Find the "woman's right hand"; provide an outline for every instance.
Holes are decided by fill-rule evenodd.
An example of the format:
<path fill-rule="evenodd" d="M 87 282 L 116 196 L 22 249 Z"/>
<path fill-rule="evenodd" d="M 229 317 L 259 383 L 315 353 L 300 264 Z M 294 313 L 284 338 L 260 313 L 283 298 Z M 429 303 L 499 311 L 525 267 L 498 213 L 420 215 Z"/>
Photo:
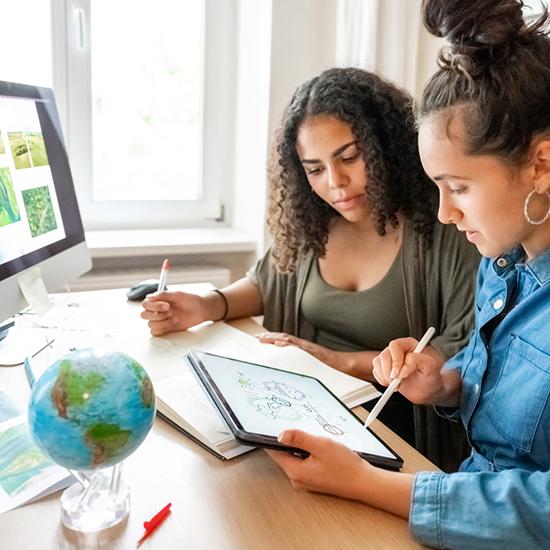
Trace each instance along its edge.
<path fill-rule="evenodd" d="M 206 304 L 206 300 L 201 296 L 193 294 L 181 292 L 172 292 L 167 291 L 148 295 L 142 303 L 143 310 L 141 313 L 141 317 L 146 320 L 153 336 L 159 336 L 171 332 L 184 330 L 208 320 Z"/>
<path fill-rule="evenodd" d="M 426 351 L 422 353 L 413 353 L 418 341 L 413 338 L 401 338 L 392 341 L 380 354 L 373 359 L 373 373 L 377 381 L 387 387 L 397 376 L 402 380 L 397 390 L 413 403 L 420 404 L 432 404 L 438 402 L 444 390 L 444 380 L 441 369 L 441 363 Z"/>

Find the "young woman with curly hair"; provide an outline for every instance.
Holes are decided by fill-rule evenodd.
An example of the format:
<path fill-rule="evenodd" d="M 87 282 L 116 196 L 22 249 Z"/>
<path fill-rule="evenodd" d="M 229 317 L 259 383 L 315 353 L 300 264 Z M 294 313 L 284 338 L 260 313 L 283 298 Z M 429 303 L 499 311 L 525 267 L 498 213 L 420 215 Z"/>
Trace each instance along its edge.
<path fill-rule="evenodd" d="M 549 16 L 546 8 L 539 20 L 525 24 L 521 0 L 423 0 L 425 24 L 434 35 L 447 37 L 448 45 L 440 54 L 440 68 L 426 86 L 419 111 L 419 148 L 423 165 L 440 193 L 439 220 L 457 226 L 484 256 L 479 269 L 476 297 L 475 326 L 468 345 L 442 367 L 430 354 L 412 352 L 418 342 L 410 337 L 394 340 L 374 361 L 374 375 L 385 386 L 395 377 L 403 379 L 398 390 L 413 402 L 437 406 L 440 414 L 460 418 L 466 429 L 473 449 L 457 473 L 427 472 L 412 474 L 379 470 L 336 441 L 289 429 L 278 437 L 284 444 L 310 452 L 305 461 L 287 453 L 269 451 L 296 486 L 359 500 L 409 519 L 411 531 L 420 543 L 431 547 L 475 550 L 529 548 L 550 548 L 550 59 Z"/>
<path fill-rule="evenodd" d="M 275 157 L 270 176 L 270 201 L 268 221 L 273 238 L 273 246 L 243 279 L 222 290 L 201 297 L 178 293 L 162 293 L 145 300 L 143 315 L 155 335 L 183 329 L 203 321 L 263 314 L 267 332 L 258 336 L 265 343 L 299 346 L 329 365 L 348 374 L 373 381 L 372 360 L 393 338 L 409 335 L 419 338 L 430 325 L 438 331 L 427 351 L 439 365 L 465 345 L 472 321 L 474 283 L 479 257 L 475 250 L 457 231 L 436 221 L 436 193 L 422 169 L 418 155 L 411 97 L 377 75 L 358 69 L 329 69 L 298 87 L 286 111 L 277 134 Z M 446 470 L 456 468 L 468 449 L 460 426 L 436 415 L 429 407 L 414 407 L 399 395 L 386 406 L 380 419 Z"/>

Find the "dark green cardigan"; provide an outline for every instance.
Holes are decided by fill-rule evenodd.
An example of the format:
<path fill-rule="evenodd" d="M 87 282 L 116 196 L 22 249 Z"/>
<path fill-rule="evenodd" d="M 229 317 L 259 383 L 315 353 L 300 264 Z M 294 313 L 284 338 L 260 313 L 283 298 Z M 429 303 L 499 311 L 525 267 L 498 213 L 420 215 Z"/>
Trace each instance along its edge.
<path fill-rule="evenodd" d="M 408 324 L 413 337 L 419 340 L 430 325 L 436 327 L 436 334 L 430 344 L 448 358 L 454 355 L 466 344 L 473 325 L 473 310 L 476 272 L 480 259 L 477 249 L 466 240 L 454 227 L 437 223 L 434 228 L 432 246 L 428 248 L 424 237 L 415 231 L 410 223 L 405 223 L 401 259 L 402 274 L 405 285 L 405 301 Z M 308 340 L 314 340 L 314 327 L 302 316 L 300 305 L 304 288 L 314 257 L 312 253 L 307 254 L 292 274 L 281 274 L 274 269 L 269 250 L 247 274 L 248 278 L 259 287 L 264 305 L 264 326 L 268 331 L 286 332 Z M 437 415 L 432 407 L 414 406 L 415 448 L 444 470 L 456 470 L 460 462 L 470 451 L 462 426 Z"/>

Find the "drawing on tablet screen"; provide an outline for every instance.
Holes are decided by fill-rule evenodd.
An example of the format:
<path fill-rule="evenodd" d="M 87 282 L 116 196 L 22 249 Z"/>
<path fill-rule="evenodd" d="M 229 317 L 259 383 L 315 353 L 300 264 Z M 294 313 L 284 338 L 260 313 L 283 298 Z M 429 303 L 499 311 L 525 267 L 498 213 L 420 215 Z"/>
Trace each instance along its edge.
<path fill-rule="evenodd" d="M 304 392 L 285 383 L 271 380 L 260 382 L 254 382 L 241 372 L 237 372 L 234 378 L 240 388 L 246 395 L 248 404 L 260 414 L 278 420 L 290 420 L 295 421 L 308 418 L 319 424 L 327 433 L 337 436 L 344 435 L 344 430 L 337 425 L 338 421 L 345 423 L 347 419 L 338 415 L 334 418 L 334 414 L 330 413 L 331 418 L 327 418 L 327 413 L 323 412 L 320 408 L 309 401 L 308 396 Z"/>

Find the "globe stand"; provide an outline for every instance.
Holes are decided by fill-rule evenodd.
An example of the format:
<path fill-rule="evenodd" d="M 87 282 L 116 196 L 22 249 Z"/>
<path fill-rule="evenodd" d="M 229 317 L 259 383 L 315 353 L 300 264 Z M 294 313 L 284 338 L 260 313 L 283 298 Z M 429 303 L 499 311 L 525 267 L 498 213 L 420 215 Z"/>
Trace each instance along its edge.
<path fill-rule="evenodd" d="M 112 527 L 126 518 L 130 510 L 130 489 L 121 479 L 122 462 L 112 468 L 109 476 L 109 470 L 97 470 L 89 474 L 82 472 L 73 472 L 79 482 L 72 485 L 65 490 L 61 498 L 62 521 L 65 526 L 73 531 L 86 532 L 92 532 Z"/>

